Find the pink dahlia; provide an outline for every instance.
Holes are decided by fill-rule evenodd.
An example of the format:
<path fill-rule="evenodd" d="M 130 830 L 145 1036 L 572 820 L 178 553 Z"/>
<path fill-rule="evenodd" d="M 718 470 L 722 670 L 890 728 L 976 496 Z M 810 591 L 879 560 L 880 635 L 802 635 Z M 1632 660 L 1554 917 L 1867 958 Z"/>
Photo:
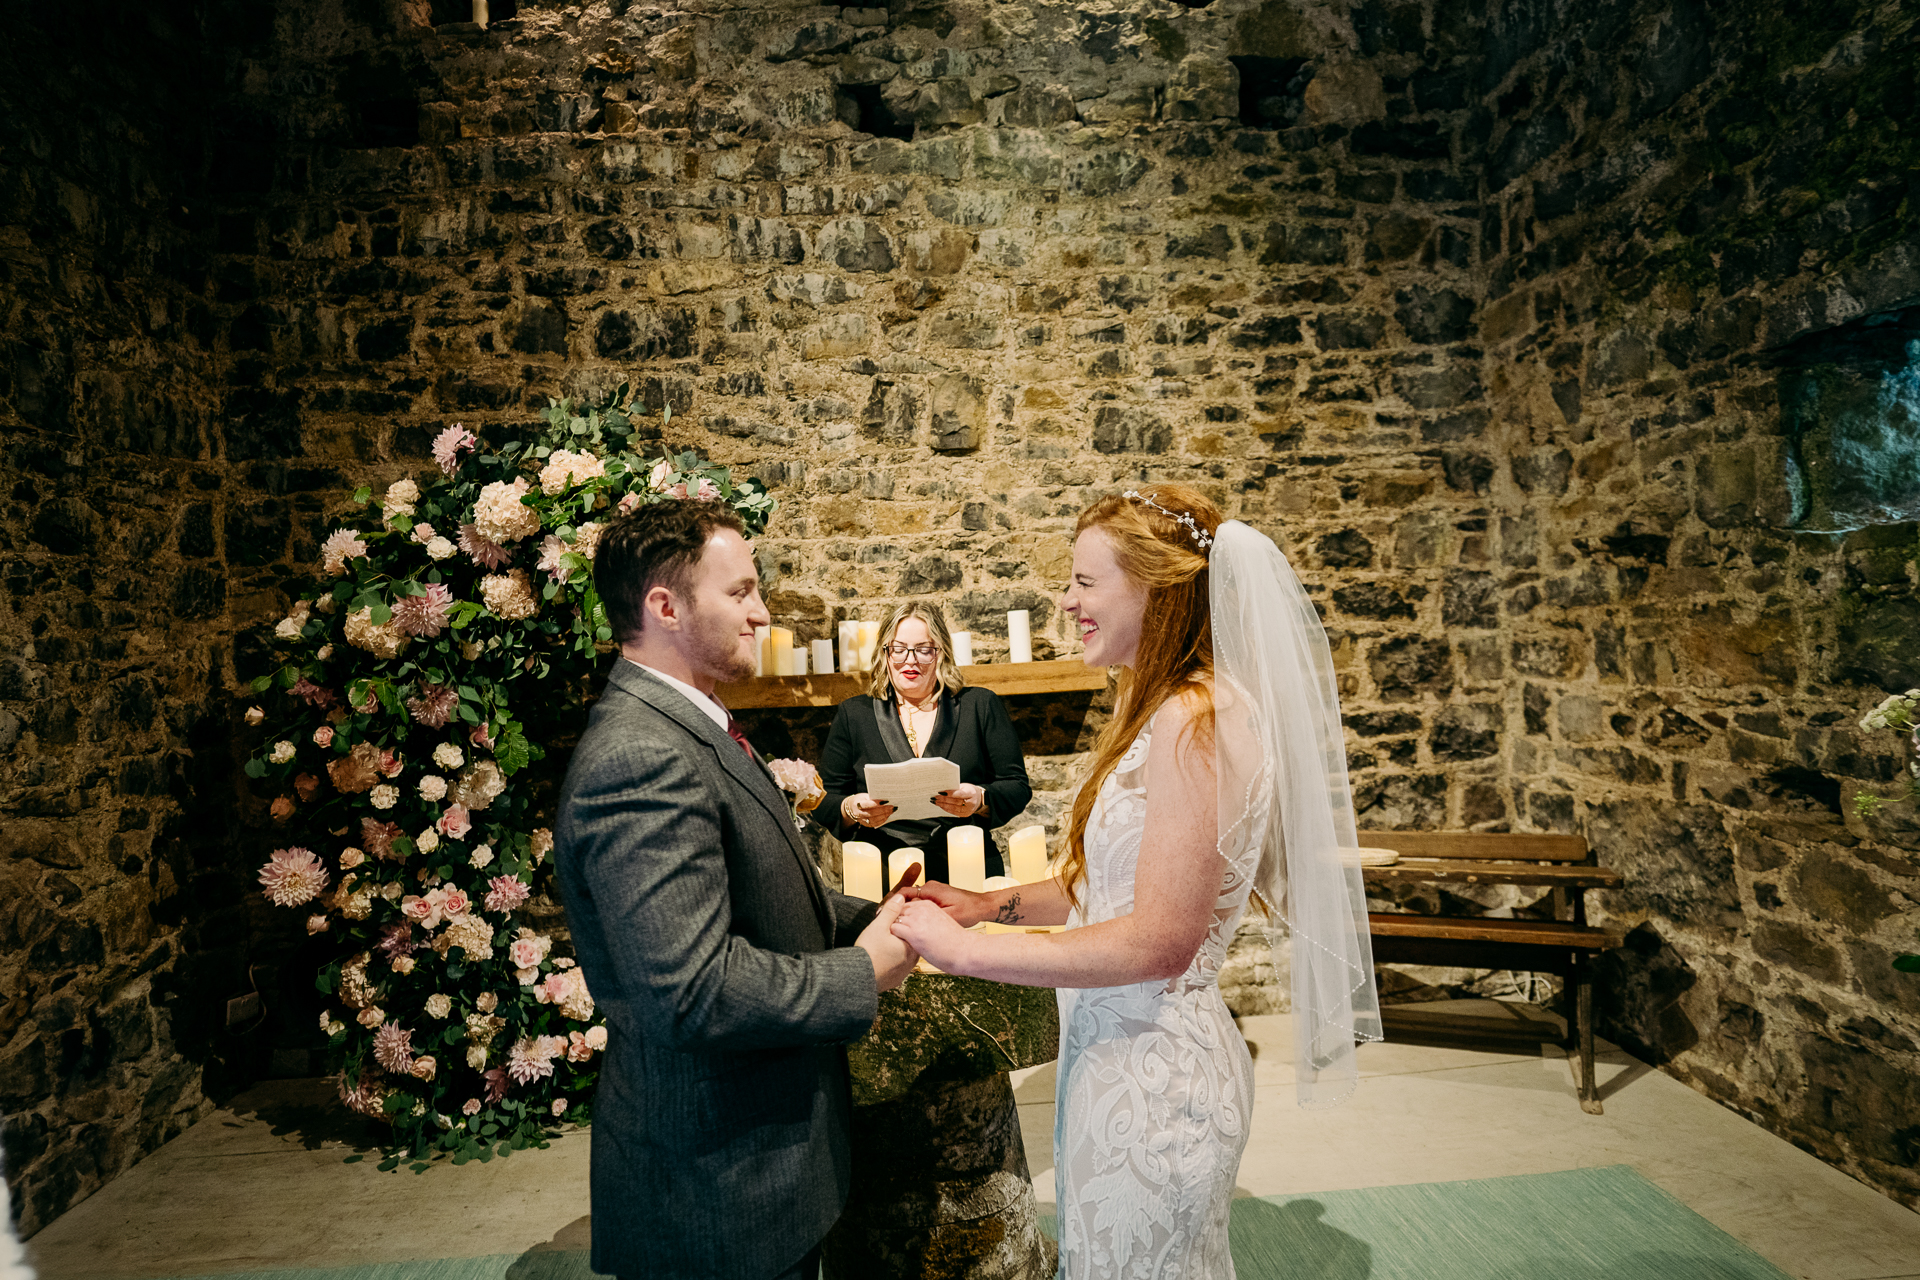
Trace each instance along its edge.
<path fill-rule="evenodd" d="M 462 525 L 457 541 L 461 551 L 469 555 L 475 564 L 488 569 L 495 569 L 507 563 L 511 558 L 511 552 L 505 547 L 480 533 L 476 525 L 468 523 Z"/>
<path fill-rule="evenodd" d="M 445 475 L 452 476 L 459 468 L 463 454 L 474 449 L 478 442 L 475 435 L 459 424 L 455 424 L 438 433 L 431 445 L 432 455 Z"/>
<path fill-rule="evenodd" d="M 566 576 L 562 564 L 562 556 L 569 550 L 568 546 L 553 534 L 547 534 L 543 540 L 536 570 L 547 572 L 550 578 L 559 582 Z"/>
<path fill-rule="evenodd" d="M 447 686 L 428 684 L 422 686 L 417 694 L 407 700 L 406 705 L 414 720 L 428 727 L 437 729 L 445 726 L 457 710 L 459 699 L 457 691 Z"/>
<path fill-rule="evenodd" d="M 487 910 L 497 912 L 510 912 L 529 899 L 530 893 L 529 887 L 516 876 L 496 876 L 489 881 L 489 891 L 483 901 Z"/>
<path fill-rule="evenodd" d="M 565 1042 L 563 1038 L 542 1036 L 522 1039 L 515 1043 L 510 1052 L 506 1070 L 514 1083 L 524 1085 L 536 1080 L 551 1077 L 553 1070 L 553 1060 L 557 1053 L 555 1043 L 564 1048 Z"/>
<path fill-rule="evenodd" d="M 339 529 L 328 536 L 321 546 L 321 568 L 329 576 L 344 576 L 348 561 L 353 558 L 366 556 L 368 552 L 367 544 L 360 539 L 356 531 L 349 529 Z"/>
<path fill-rule="evenodd" d="M 291 696 L 302 698 L 312 706 L 323 710 L 339 700 L 337 692 L 319 685 L 303 677 L 287 690 Z"/>
<path fill-rule="evenodd" d="M 390 959 L 410 954 L 422 945 L 413 941 L 411 924 L 405 921 L 391 923 L 382 930 L 380 940 L 376 945 L 378 950 Z"/>
<path fill-rule="evenodd" d="M 275 851 L 260 871 L 259 880 L 264 887 L 264 895 L 276 905 L 288 907 L 301 905 L 313 899 L 326 885 L 329 877 L 322 863 L 312 852 L 304 848 L 295 847 Z"/>
<path fill-rule="evenodd" d="M 425 585 L 424 594 L 404 596 L 393 605 L 393 618 L 400 629 L 408 635 L 422 637 L 436 637 L 445 626 L 453 599 L 450 590 L 442 583 L 431 583 Z"/>
<path fill-rule="evenodd" d="M 505 1096 L 508 1086 L 507 1073 L 506 1069 L 495 1067 L 484 1073 L 483 1078 L 486 1083 L 485 1093 L 486 1101 L 491 1103 L 500 1101 Z"/>
<path fill-rule="evenodd" d="M 411 1033 L 401 1028 L 397 1022 L 389 1021 L 382 1025 L 373 1038 L 372 1051 L 377 1062 L 387 1071 L 396 1074 L 407 1074 L 413 1065 L 410 1044 Z"/>
<path fill-rule="evenodd" d="M 378 1117 L 384 1115 L 383 1104 L 388 1092 L 379 1086 L 379 1072 L 363 1070 L 357 1084 L 350 1087 L 343 1075 L 339 1087 L 339 1098 L 350 1110 L 363 1115 Z"/>

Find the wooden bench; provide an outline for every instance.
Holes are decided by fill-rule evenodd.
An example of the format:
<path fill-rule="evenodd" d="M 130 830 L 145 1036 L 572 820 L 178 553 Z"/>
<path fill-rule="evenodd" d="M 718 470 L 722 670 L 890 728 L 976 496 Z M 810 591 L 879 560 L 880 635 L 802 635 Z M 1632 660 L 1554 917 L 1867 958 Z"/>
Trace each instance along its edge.
<path fill-rule="evenodd" d="M 1567 835 L 1452 832 L 1358 832 L 1360 846 L 1395 850 L 1402 859 L 1395 865 L 1364 868 L 1363 877 L 1370 889 L 1395 885 L 1506 884 L 1550 888 L 1553 920 L 1444 916 L 1409 913 L 1369 913 L 1375 962 L 1556 973 L 1564 979 L 1562 1010 L 1566 1023 L 1564 1043 L 1575 1070 L 1581 1108 L 1590 1115 L 1603 1113 L 1595 1082 L 1592 1019 L 1592 957 L 1622 944 L 1621 931 L 1588 925 L 1585 890 L 1620 887 L 1625 881 L 1619 872 L 1598 866 L 1584 838 Z"/>

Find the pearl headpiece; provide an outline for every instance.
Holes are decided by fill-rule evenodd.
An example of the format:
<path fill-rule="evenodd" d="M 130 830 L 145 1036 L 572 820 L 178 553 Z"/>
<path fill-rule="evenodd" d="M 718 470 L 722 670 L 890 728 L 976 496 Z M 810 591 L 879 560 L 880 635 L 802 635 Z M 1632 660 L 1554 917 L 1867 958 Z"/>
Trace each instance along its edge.
<path fill-rule="evenodd" d="M 1185 527 L 1201 551 L 1206 553 L 1214 540 L 1200 528 L 1191 513 L 1176 513 L 1161 506 L 1153 500 L 1152 494 L 1142 494 L 1134 490 L 1124 491 L 1123 498 L 1138 501 L 1159 512 Z"/>

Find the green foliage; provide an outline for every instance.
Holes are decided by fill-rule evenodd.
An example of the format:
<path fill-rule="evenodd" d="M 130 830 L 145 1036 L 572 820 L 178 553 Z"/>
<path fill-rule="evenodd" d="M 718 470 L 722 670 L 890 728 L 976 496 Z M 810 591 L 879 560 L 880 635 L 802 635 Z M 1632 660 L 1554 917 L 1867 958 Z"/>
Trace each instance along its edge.
<path fill-rule="evenodd" d="M 587 699 L 613 646 L 605 608 L 591 582 L 598 530 L 633 505 L 706 495 L 728 503 L 754 532 L 764 528 L 776 505 L 763 488 L 691 452 L 646 459 L 627 448 L 638 434 L 626 386 L 594 406 L 556 400 L 540 425 L 481 441 L 455 426 L 435 441 L 443 471 L 393 484 L 376 505 L 367 487 L 352 495 L 357 514 L 327 540 L 318 580 L 274 631 L 273 667 L 251 681 L 265 725 L 244 772 L 273 803 L 281 847 L 262 871 L 270 899 L 308 914 L 308 931 L 326 935 L 336 950 L 314 979 L 328 1006 L 319 1026 L 348 1105 L 393 1125 L 383 1171 L 444 1157 L 461 1164 L 542 1145 L 552 1124 L 587 1120 L 604 1035 L 577 967 L 513 914 L 527 896 L 552 893 L 548 830 L 561 756 L 546 745 L 570 741 L 582 729 Z M 539 517 L 531 533 L 513 515 L 515 502 Z"/>

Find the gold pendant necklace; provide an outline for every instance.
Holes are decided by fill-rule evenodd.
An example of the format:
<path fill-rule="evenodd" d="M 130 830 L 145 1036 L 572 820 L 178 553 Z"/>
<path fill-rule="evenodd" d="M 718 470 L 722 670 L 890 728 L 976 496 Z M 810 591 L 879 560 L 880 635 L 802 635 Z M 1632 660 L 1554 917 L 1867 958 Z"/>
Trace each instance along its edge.
<path fill-rule="evenodd" d="M 912 752 L 918 758 L 921 754 L 920 742 L 915 727 L 915 716 L 927 713 L 914 707 L 903 696 L 901 700 L 904 724 Z M 937 694 L 936 696 L 932 710 L 937 711 Z"/>

